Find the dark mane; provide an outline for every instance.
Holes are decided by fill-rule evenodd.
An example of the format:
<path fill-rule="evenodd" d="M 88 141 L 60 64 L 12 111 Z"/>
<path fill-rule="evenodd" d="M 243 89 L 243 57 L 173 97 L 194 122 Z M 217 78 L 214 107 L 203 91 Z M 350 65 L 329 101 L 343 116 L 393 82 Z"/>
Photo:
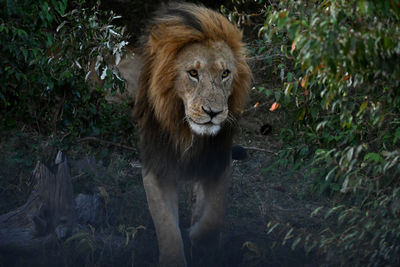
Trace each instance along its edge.
<path fill-rule="evenodd" d="M 180 17 L 182 21 L 183 24 L 199 31 L 199 32 L 203 32 L 201 23 L 195 15 L 188 11 L 183 9 L 179 9 L 179 6 L 173 5 L 169 5 L 162 13 L 160 13 L 161 17 L 165 17 L 170 16 L 175 18 Z"/>

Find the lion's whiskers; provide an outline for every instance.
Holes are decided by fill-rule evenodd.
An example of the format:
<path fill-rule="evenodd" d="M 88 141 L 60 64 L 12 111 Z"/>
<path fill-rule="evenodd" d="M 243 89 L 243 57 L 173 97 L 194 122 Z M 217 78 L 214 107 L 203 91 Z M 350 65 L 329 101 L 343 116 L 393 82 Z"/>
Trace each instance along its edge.
<path fill-rule="evenodd" d="M 182 120 L 183 120 L 184 123 L 186 121 L 188 124 L 189 122 L 189 118 L 185 113 L 185 115 Z"/>
<path fill-rule="evenodd" d="M 230 125 L 235 126 L 237 125 L 237 119 L 229 112 L 227 117 L 227 121 Z"/>

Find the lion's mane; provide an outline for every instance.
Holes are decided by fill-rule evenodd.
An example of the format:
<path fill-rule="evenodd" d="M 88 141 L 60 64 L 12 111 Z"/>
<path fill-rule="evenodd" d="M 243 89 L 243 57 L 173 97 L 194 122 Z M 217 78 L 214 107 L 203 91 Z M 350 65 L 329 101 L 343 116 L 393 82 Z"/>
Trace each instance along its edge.
<path fill-rule="evenodd" d="M 228 101 L 228 106 L 231 117 L 238 119 L 242 110 L 248 94 L 248 90 L 251 74 L 245 56 L 241 32 L 224 17 L 220 14 L 203 7 L 189 4 L 174 4 L 166 6 L 156 13 L 155 19 L 148 27 L 147 31 L 142 39 L 142 49 L 141 56 L 143 63 L 140 79 L 139 89 L 137 93 L 134 113 L 139 123 L 141 139 L 140 144 L 144 170 L 151 170 L 160 176 L 164 175 L 171 176 L 194 175 L 200 178 L 218 175 L 225 170 L 230 161 L 233 130 L 234 126 L 226 122 L 216 136 L 194 136 L 184 119 L 185 114 L 184 105 L 174 89 L 174 82 L 176 75 L 175 60 L 180 50 L 185 46 L 192 43 L 204 43 L 215 41 L 224 41 L 231 49 L 234 55 L 237 70 L 233 83 L 233 91 Z"/>

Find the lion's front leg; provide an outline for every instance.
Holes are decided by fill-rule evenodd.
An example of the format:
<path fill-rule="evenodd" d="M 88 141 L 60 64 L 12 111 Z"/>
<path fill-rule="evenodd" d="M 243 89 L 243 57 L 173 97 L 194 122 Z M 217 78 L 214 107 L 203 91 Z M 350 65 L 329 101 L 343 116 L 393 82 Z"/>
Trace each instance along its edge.
<path fill-rule="evenodd" d="M 223 224 L 226 198 L 226 192 L 228 188 L 230 176 L 230 165 L 221 176 L 214 179 L 205 180 L 197 182 L 194 186 L 194 192 L 196 196 L 196 200 L 192 215 L 192 224 L 189 234 L 193 244 L 200 244 L 216 238 Z"/>
<path fill-rule="evenodd" d="M 143 181 L 148 204 L 153 221 L 155 225 L 158 240 L 159 250 L 159 260 L 160 266 L 186 266 L 186 262 L 181 234 L 179 227 L 178 206 L 178 198 L 176 181 L 158 179 L 155 175 L 150 172 L 143 172 Z"/>

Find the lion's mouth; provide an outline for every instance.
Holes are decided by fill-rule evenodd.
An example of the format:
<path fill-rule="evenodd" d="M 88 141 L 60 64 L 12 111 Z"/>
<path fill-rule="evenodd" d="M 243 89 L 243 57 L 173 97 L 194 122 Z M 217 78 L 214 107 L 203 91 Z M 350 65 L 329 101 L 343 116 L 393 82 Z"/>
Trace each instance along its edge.
<path fill-rule="evenodd" d="M 211 119 L 210 121 L 203 123 L 199 123 L 193 122 L 200 125 L 209 125 L 207 126 L 217 125 L 213 123 L 212 123 Z"/>
<path fill-rule="evenodd" d="M 211 120 L 207 122 L 201 123 L 199 123 L 190 118 L 188 118 L 188 122 L 190 127 L 193 132 L 199 135 L 216 135 L 219 131 L 221 128 L 222 127 L 218 124 L 214 124 Z"/>

